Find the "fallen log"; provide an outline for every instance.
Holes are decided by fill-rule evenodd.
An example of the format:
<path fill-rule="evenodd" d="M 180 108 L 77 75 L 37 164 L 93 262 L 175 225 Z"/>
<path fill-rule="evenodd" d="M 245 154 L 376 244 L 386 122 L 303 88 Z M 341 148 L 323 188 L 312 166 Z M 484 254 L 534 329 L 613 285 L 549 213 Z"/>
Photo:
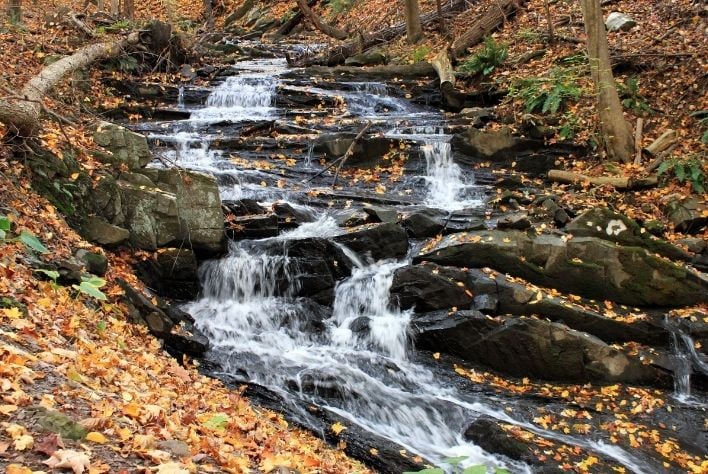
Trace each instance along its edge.
<path fill-rule="evenodd" d="M 253 7 L 255 2 L 254 0 L 245 0 L 235 11 L 226 18 L 224 26 L 227 27 L 236 21 L 237 21 L 247 14 Z"/>
<path fill-rule="evenodd" d="M 396 78 L 407 78 L 430 77 L 435 75 L 436 71 L 430 63 L 424 62 L 420 62 L 409 65 L 383 65 L 366 67 L 352 66 L 336 66 L 332 67 L 322 66 L 311 66 L 305 69 L 305 74 L 312 76 L 316 75 L 329 77 L 348 76 L 359 76 L 376 77 L 381 79 Z"/>
<path fill-rule="evenodd" d="M 332 37 L 339 40 L 344 40 L 350 37 L 349 33 L 341 29 L 335 27 L 321 20 L 317 14 L 310 8 L 305 0 L 297 0 L 297 3 L 300 10 L 309 21 L 320 31 L 328 36 Z"/>
<path fill-rule="evenodd" d="M 291 18 L 284 22 L 273 35 L 273 39 L 278 39 L 283 37 L 289 34 L 305 17 L 301 9 L 298 7 L 290 11 L 294 14 L 292 14 Z M 315 6 L 318 2 L 318 0 L 309 0 L 307 4 L 310 7 Z"/>
<path fill-rule="evenodd" d="M 127 38 L 116 41 L 97 43 L 82 47 L 71 55 L 60 59 L 46 67 L 38 74 L 28 81 L 21 91 L 15 96 L 0 100 L 0 121 L 8 126 L 11 134 L 21 137 L 30 137 L 35 135 L 40 127 L 40 114 L 43 108 L 42 100 L 46 93 L 54 87 L 68 74 L 74 71 L 85 67 L 99 60 L 116 57 L 122 53 L 127 46 L 139 43 L 139 33 L 135 32 L 130 34 Z"/>
<path fill-rule="evenodd" d="M 675 131 L 676 130 L 668 129 L 660 136 L 644 149 L 646 151 L 653 156 L 658 156 L 659 154 L 667 149 L 677 141 L 677 135 Z"/>
<path fill-rule="evenodd" d="M 370 34 L 363 34 L 358 38 L 351 39 L 345 43 L 316 56 L 306 56 L 295 59 L 289 59 L 290 66 L 303 67 L 317 65 L 335 66 L 344 62 L 346 58 L 361 51 L 366 50 L 375 46 L 389 42 L 405 34 L 406 32 L 406 23 L 402 23 L 395 26 L 380 30 Z M 449 0 L 446 6 L 442 8 L 443 15 L 449 15 L 461 12 L 467 7 L 467 0 Z M 421 24 L 424 28 L 429 26 L 435 22 L 439 21 L 439 16 L 437 11 L 435 11 L 421 16 Z"/>
<path fill-rule="evenodd" d="M 619 190 L 633 190 L 653 187 L 658 184 L 658 176 L 652 175 L 642 178 L 633 178 L 621 176 L 609 177 L 602 176 L 596 177 L 589 176 L 579 173 L 562 170 L 550 170 L 548 173 L 548 179 L 553 182 L 568 184 L 588 183 L 595 186 L 600 186 L 609 185 Z"/>
<path fill-rule="evenodd" d="M 525 4 L 527 0 L 502 0 L 499 2 L 494 2 L 473 25 L 453 42 L 450 48 L 452 56 L 455 59 L 464 56 L 469 48 L 481 42 L 486 36 L 499 27 L 511 16 L 512 16 Z"/>
<path fill-rule="evenodd" d="M 464 95 L 455 88 L 456 80 L 455 73 L 450 60 L 447 50 L 441 50 L 430 62 L 433 68 L 436 72 L 440 81 L 440 89 L 443 99 L 445 105 L 457 110 L 461 110 L 464 105 Z"/>

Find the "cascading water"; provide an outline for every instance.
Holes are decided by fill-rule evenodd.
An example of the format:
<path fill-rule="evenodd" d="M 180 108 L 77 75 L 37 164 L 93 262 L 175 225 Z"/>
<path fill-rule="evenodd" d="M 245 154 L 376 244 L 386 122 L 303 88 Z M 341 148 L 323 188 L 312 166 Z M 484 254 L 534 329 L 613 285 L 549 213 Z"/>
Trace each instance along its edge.
<path fill-rule="evenodd" d="M 692 405 L 705 406 L 705 403 L 691 396 L 691 375 L 696 371 L 708 376 L 708 360 L 696 350 L 693 339 L 667 317 L 665 321 L 666 328 L 670 330 L 671 334 L 673 353 L 674 396 L 676 400 L 685 404 Z"/>
<path fill-rule="evenodd" d="M 391 303 L 389 293 L 395 271 L 408 261 L 384 261 L 365 263 L 346 247 L 341 249 L 351 262 L 351 276 L 337 283 L 331 311 L 297 295 L 302 281 L 297 260 L 288 256 L 289 245 L 295 240 L 313 237 L 328 238 L 344 232 L 331 217 L 326 216 L 270 239 L 231 243 L 228 257 L 204 263 L 200 269 L 203 295 L 186 307 L 213 346 L 209 358 L 218 362 L 224 371 L 273 390 L 288 400 L 299 400 L 319 406 L 434 463 L 451 456 L 466 456 L 465 463 L 509 467 L 515 472 L 529 472 L 527 466 L 502 460 L 463 439 L 467 425 L 483 414 L 539 432 L 536 426 L 511 419 L 502 409 L 493 408 L 484 395 L 458 392 L 450 383 L 415 360 L 409 338 L 411 311 L 402 311 Z M 200 130 L 207 124 L 225 121 L 261 120 L 277 116 L 273 98 L 282 64 L 266 62 L 239 66 L 254 69 L 226 80 L 215 89 L 204 108 L 197 110 L 187 124 L 189 131 L 172 136 L 179 160 L 188 167 L 226 172 L 217 166 L 222 155 L 211 151 Z M 451 210 L 479 205 L 471 180 L 452 159 L 449 140 L 439 127 L 426 124 L 392 132 L 388 136 L 399 134 L 421 145 L 426 161 L 427 205 Z M 403 101 L 387 97 L 386 87 L 379 85 L 355 85 L 348 97 L 357 113 L 366 116 L 388 102 L 402 108 Z M 618 448 L 544 431 L 542 435 L 606 454 L 636 472 L 647 471 L 629 455 Z M 251 197 L 244 187 L 222 186 L 222 198 Z M 420 113 L 401 108 L 411 117 L 424 122 L 434 115 L 430 112 Z M 280 199 L 289 197 L 286 190 L 264 188 Z"/>

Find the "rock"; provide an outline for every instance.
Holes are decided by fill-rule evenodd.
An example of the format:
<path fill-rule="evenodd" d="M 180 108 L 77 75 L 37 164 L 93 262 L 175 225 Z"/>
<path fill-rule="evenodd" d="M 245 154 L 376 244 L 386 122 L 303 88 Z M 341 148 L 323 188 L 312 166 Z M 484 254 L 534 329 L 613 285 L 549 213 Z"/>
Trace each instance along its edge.
<path fill-rule="evenodd" d="M 633 28 L 637 24 L 635 20 L 623 13 L 619 12 L 611 12 L 608 16 L 605 22 L 605 25 L 608 31 L 612 32 L 617 31 L 628 31 Z"/>
<path fill-rule="evenodd" d="M 643 232 L 641 227 L 633 220 L 628 217 L 605 208 L 598 207 L 589 210 L 576 217 L 571 223 L 566 226 L 566 232 L 576 237 L 594 237 L 618 243 L 622 245 L 643 247 L 672 259 L 690 260 L 690 256 L 677 247 L 665 241 L 653 238 L 647 232 Z"/>
<path fill-rule="evenodd" d="M 109 156 L 99 155 L 98 158 L 113 165 L 116 169 L 120 169 L 121 165 L 126 165 L 129 170 L 136 170 L 144 167 L 153 159 L 148 146 L 147 138 L 143 135 L 133 132 L 122 126 L 108 122 L 101 122 L 94 133 L 94 141 L 101 146 L 110 152 Z"/>
<path fill-rule="evenodd" d="M 428 261 L 444 265 L 473 268 L 490 267 L 502 272 L 523 278 L 534 284 L 601 300 L 610 300 L 629 305 L 687 306 L 708 300 L 708 279 L 703 275 L 695 273 L 672 262 L 659 258 L 639 247 L 620 245 L 592 237 L 576 237 L 567 241 L 555 236 L 541 235 L 532 239 L 520 232 L 495 230 L 453 234 L 424 247 L 414 259 L 414 263 Z"/>
<path fill-rule="evenodd" d="M 148 177 L 143 174 L 131 172 L 124 172 L 119 174 L 119 180 L 125 181 L 133 185 L 151 187 L 151 188 L 156 186 Z"/>
<path fill-rule="evenodd" d="M 161 440 L 156 443 L 156 446 L 161 450 L 166 451 L 178 458 L 182 458 L 186 457 L 190 455 L 190 451 L 188 446 L 185 442 L 178 440 Z"/>
<path fill-rule="evenodd" d="M 452 143 L 453 150 L 459 151 L 470 156 L 476 156 L 486 160 L 499 161 L 513 160 L 516 156 L 518 152 L 533 149 L 537 149 L 542 146 L 542 142 L 514 137 L 512 131 L 509 127 L 504 127 L 498 130 L 487 130 L 481 131 L 471 126 L 466 132 L 454 135 Z"/>
<path fill-rule="evenodd" d="M 372 222 L 390 223 L 394 223 L 398 221 L 398 211 L 394 208 L 389 208 L 381 206 L 372 205 L 368 205 L 363 208 L 363 211 L 371 217 Z"/>
<path fill-rule="evenodd" d="M 335 241 L 347 247 L 360 255 L 366 255 L 371 257 L 375 261 L 385 259 L 401 258 L 407 254 L 408 250 L 408 238 L 405 230 L 397 224 L 393 223 L 379 224 L 367 225 L 354 228 L 346 234 L 341 235 L 334 238 Z"/>
<path fill-rule="evenodd" d="M 423 238 L 432 237 L 440 233 L 444 229 L 448 214 L 447 212 L 434 209 L 427 209 L 417 210 L 404 217 L 401 224 L 411 237 L 418 238 Z"/>
<path fill-rule="evenodd" d="M 222 205 L 225 214 L 231 213 L 237 216 L 242 216 L 258 214 L 265 214 L 269 211 L 263 207 L 254 199 L 243 199 L 236 201 L 223 201 Z"/>
<path fill-rule="evenodd" d="M 123 299 L 127 306 L 134 320 L 146 324 L 151 333 L 164 340 L 166 349 L 179 360 L 184 353 L 192 357 L 201 357 L 209 348 L 209 340 L 203 335 L 190 323 L 191 317 L 187 318 L 182 316 L 180 310 L 172 311 L 168 303 L 158 300 L 159 306 L 155 304 L 145 295 L 131 286 L 125 280 L 119 279 L 118 284 L 124 291 Z M 179 322 L 175 316 L 179 318 Z"/>
<path fill-rule="evenodd" d="M 472 294 L 466 287 L 467 276 L 465 272 L 453 267 L 444 267 L 434 264 L 424 264 L 420 265 L 402 267 L 395 272 L 390 292 L 393 300 L 401 309 L 415 308 L 416 312 L 426 312 L 455 307 L 462 309 L 468 309 L 474 300 Z"/>
<path fill-rule="evenodd" d="M 277 236 L 280 233 L 281 227 L 278 216 L 274 214 L 263 214 L 259 215 L 253 215 L 238 217 L 230 219 L 226 222 L 227 227 L 225 231 L 228 238 L 232 240 L 251 239 L 257 239 Z"/>
<path fill-rule="evenodd" d="M 138 262 L 136 266 L 140 279 L 158 295 L 181 300 L 190 300 L 196 297 L 199 291 L 199 283 L 197 258 L 193 250 L 186 248 L 169 248 L 158 250 L 153 257 Z"/>
<path fill-rule="evenodd" d="M 152 250 L 172 244 L 178 244 L 212 255 L 222 251 L 224 244 L 224 232 L 223 215 L 217 182 L 212 176 L 197 172 L 177 169 L 145 169 L 142 174 L 154 184 L 152 187 L 134 182 L 120 180 L 116 183 L 121 205 L 120 213 L 114 217 L 114 223 L 125 226 L 130 232 L 131 243 L 137 248 Z"/>
<path fill-rule="evenodd" d="M 464 108 L 460 111 L 460 115 L 471 120 L 472 121 L 471 125 L 476 127 L 481 125 L 487 122 L 492 119 L 495 115 L 493 109 L 489 108 L 477 107 L 472 107 L 470 108 Z"/>
<path fill-rule="evenodd" d="M 685 233 L 694 234 L 698 233 L 708 225 L 708 205 L 704 202 L 699 201 L 699 199 L 694 197 L 689 198 L 677 197 L 670 198 L 664 208 L 665 214 L 674 226 L 676 231 Z"/>
<path fill-rule="evenodd" d="M 88 433 L 88 430 L 61 412 L 47 409 L 41 406 L 32 406 L 27 409 L 35 413 L 31 420 L 38 425 L 42 431 L 56 433 L 65 439 L 76 440 L 81 440 L 85 438 Z"/>
<path fill-rule="evenodd" d="M 512 229 L 523 230 L 527 229 L 531 227 L 531 223 L 528 218 L 528 214 L 524 212 L 517 212 L 519 213 L 510 214 L 505 216 L 498 220 L 497 225 L 498 229 Z"/>
<path fill-rule="evenodd" d="M 652 235 L 659 237 L 663 235 L 666 231 L 666 225 L 662 222 L 655 219 L 644 221 L 643 226 L 646 230 L 648 232 Z"/>
<path fill-rule="evenodd" d="M 108 260 L 106 256 L 101 253 L 88 251 L 84 249 L 79 249 L 74 256 L 81 262 L 82 262 L 88 272 L 100 276 L 104 276 L 108 269 Z"/>
<path fill-rule="evenodd" d="M 569 382 L 628 383 L 652 385 L 664 387 L 671 386 L 672 378 L 657 368 L 644 364 L 636 357 L 631 357 L 594 337 L 571 329 L 561 324 L 524 317 L 503 322 L 490 319 L 480 313 L 468 311 L 451 315 L 444 319 L 439 315 L 436 324 L 419 325 L 419 319 L 415 320 L 417 332 L 416 340 L 419 347 L 433 351 L 444 352 L 471 362 L 480 363 L 500 372 L 517 377 L 531 376 L 547 380 Z"/>
<path fill-rule="evenodd" d="M 126 242 L 130 237 L 130 233 L 127 229 L 111 224 L 101 217 L 88 217 L 86 224 L 83 227 L 82 232 L 89 241 L 102 245 L 109 246 L 114 246 Z"/>
<path fill-rule="evenodd" d="M 708 244 L 705 239 L 700 238 L 696 237 L 688 237 L 683 239 L 678 240 L 679 244 L 686 246 L 687 250 L 695 254 L 699 254 L 704 252 L 708 248 Z"/>
<path fill-rule="evenodd" d="M 393 148 L 398 146 L 401 140 L 375 135 L 367 135 L 358 140 L 344 166 L 347 167 L 374 167 L 381 163 L 382 158 Z M 340 133 L 338 134 L 322 134 L 317 139 L 314 151 L 317 153 L 323 153 L 325 158 L 328 160 L 336 159 L 344 155 L 354 140 L 355 134 L 348 134 Z"/>
<path fill-rule="evenodd" d="M 353 227 L 360 226 L 365 224 L 370 223 L 371 216 L 367 213 L 360 209 L 356 209 L 354 210 L 350 210 L 340 213 L 336 216 L 335 220 L 338 226 L 343 227 Z"/>
<path fill-rule="evenodd" d="M 474 421 L 465 429 L 464 438 L 488 452 L 505 456 L 511 459 L 521 461 L 533 465 L 539 465 L 538 457 L 534 454 L 533 447 L 510 434 L 505 431 L 500 424 L 500 422 L 488 416 L 482 415 Z M 551 472 L 544 469 L 544 473 Z M 563 472 L 560 468 L 557 472 Z"/>
<path fill-rule="evenodd" d="M 302 209 L 297 209 L 288 203 L 279 201 L 272 204 L 272 210 L 278 218 L 280 227 L 282 228 L 287 227 L 297 227 L 299 224 L 313 222 L 316 220 L 311 211 Z"/>
<path fill-rule="evenodd" d="M 497 296 L 493 294 L 480 294 L 474 296 L 473 305 L 473 309 L 480 312 L 484 314 L 489 314 L 493 315 L 498 313 L 499 301 Z"/>
<path fill-rule="evenodd" d="M 365 66 L 380 65 L 387 64 L 388 60 L 384 53 L 377 51 L 372 52 L 364 53 L 357 54 L 353 56 L 348 57 L 345 61 L 345 65 L 350 66 Z"/>

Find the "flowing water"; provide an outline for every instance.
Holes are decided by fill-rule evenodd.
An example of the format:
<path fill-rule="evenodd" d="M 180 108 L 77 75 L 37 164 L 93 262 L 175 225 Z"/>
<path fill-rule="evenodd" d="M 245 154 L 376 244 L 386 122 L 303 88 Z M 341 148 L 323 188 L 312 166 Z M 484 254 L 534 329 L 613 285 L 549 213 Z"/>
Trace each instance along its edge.
<path fill-rule="evenodd" d="M 448 456 L 465 456 L 465 463 L 505 467 L 517 472 L 529 471 L 528 467 L 489 454 L 463 438 L 465 427 L 483 414 L 510 422 L 548 437 L 603 453 L 635 472 L 652 472 L 629 454 L 616 447 L 541 430 L 520 420 L 513 420 L 485 395 L 460 392 L 417 360 L 410 336 L 410 311 L 401 310 L 391 303 L 389 294 L 394 272 L 409 260 L 368 262 L 347 248 L 342 248 L 353 268 L 351 276 L 337 283 L 332 310 L 319 309 L 306 299 L 296 297 L 303 276 L 297 262 L 288 256 L 288 245 L 295 240 L 313 237 L 328 238 L 343 232 L 327 212 L 308 207 L 297 192 L 261 184 L 269 175 L 260 171 L 246 171 L 230 163 L 223 151 L 215 150 L 207 130 L 213 124 L 281 118 L 275 97 L 283 64 L 276 61 L 260 61 L 239 66 L 244 70 L 215 87 L 205 106 L 196 110 L 180 129 L 152 135 L 152 139 L 172 144 L 171 158 L 189 168 L 214 172 L 219 177 L 223 198 L 252 197 L 262 201 L 286 200 L 315 215 L 318 219 L 274 238 L 254 241 L 231 242 L 227 257 L 203 263 L 200 269 L 202 296 L 187 306 L 198 327 L 213 344 L 209 358 L 218 362 L 223 371 L 266 387 L 288 398 L 318 405 L 373 433 L 437 463 Z M 464 172 L 454 161 L 449 138 L 439 125 L 431 125 L 425 121 L 441 120 L 435 111 L 413 109 L 403 100 L 389 97 L 384 84 L 347 83 L 346 90 L 330 92 L 348 98 L 348 113 L 389 123 L 407 117 L 386 135 L 406 137 L 418 146 L 425 160 L 425 174 L 415 178 L 425 186 L 425 205 L 450 210 L 481 206 L 482 202 L 472 174 Z M 320 167 L 312 146 L 307 152 L 305 169 Z"/>

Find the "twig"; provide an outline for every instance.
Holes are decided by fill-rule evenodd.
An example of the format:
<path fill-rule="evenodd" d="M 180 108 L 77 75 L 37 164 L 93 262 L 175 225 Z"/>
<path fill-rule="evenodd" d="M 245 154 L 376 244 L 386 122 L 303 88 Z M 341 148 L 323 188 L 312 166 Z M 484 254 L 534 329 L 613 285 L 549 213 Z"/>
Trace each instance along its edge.
<path fill-rule="evenodd" d="M 359 133 L 350 146 L 345 154 L 335 160 L 319 172 L 313 176 L 303 181 L 303 183 L 309 182 L 320 176 L 330 169 L 336 165 L 347 156 L 353 149 L 353 147 L 356 142 L 361 136 L 366 129 L 368 129 L 371 124 L 370 120 L 363 129 Z"/>
<path fill-rule="evenodd" d="M 371 125 L 373 123 L 369 120 L 354 139 L 345 153 L 338 161 L 341 160 L 336 170 L 332 184 L 333 189 L 336 184 L 340 170 L 349 157 L 353 154 L 354 147 L 364 134 Z"/>
<path fill-rule="evenodd" d="M 635 157 L 634 164 L 638 165 L 641 163 L 642 155 L 642 147 L 641 145 L 643 129 L 644 119 L 640 117 L 637 121 L 634 140 L 635 140 Z"/>
<path fill-rule="evenodd" d="M 95 35 L 94 31 L 90 28 L 82 21 L 78 18 L 78 14 L 74 12 L 69 12 L 68 17 L 77 28 L 84 33 L 89 37 L 93 38 Z"/>
<path fill-rule="evenodd" d="M 655 160 L 654 160 L 645 167 L 645 172 L 650 172 L 654 170 L 660 166 L 665 160 L 674 150 L 678 145 L 678 143 L 674 143 L 667 149 L 662 152 L 657 156 Z"/>

